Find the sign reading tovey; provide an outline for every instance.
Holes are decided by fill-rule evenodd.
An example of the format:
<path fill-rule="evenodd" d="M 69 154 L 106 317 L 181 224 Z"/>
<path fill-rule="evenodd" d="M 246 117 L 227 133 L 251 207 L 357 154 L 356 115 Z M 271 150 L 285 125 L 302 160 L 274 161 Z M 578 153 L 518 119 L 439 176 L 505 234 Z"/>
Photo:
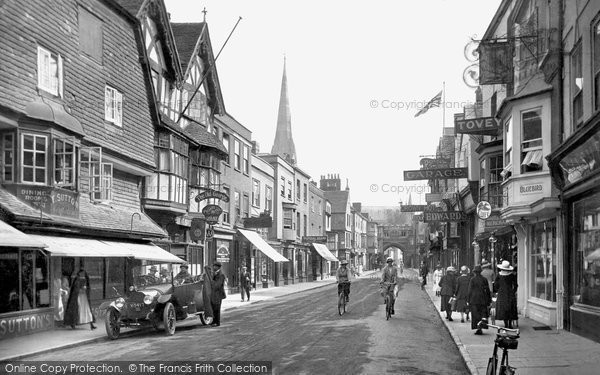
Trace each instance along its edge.
<path fill-rule="evenodd" d="M 448 168 L 444 169 L 417 170 L 404 171 L 404 181 L 424 180 L 437 179 L 446 179 L 467 178 L 468 174 L 468 168 Z"/>
<path fill-rule="evenodd" d="M 434 211 L 430 212 L 426 211 L 423 214 L 423 221 L 426 222 L 438 221 L 439 222 L 450 222 L 467 221 L 468 219 L 467 215 L 461 211 Z"/>
<path fill-rule="evenodd" d="M 462 119 L 455 119 L 455 133 L 469 134 L 490 135 L 495 135 L 502 129 L 501 124 L 499 120 L 493 117 L 480 117 L 482 118 Z"/>

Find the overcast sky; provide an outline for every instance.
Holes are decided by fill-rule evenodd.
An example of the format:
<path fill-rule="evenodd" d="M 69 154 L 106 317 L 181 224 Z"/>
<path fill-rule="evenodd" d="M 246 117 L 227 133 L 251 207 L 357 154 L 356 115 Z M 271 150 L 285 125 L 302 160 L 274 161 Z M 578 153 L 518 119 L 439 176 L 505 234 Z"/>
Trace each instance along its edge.
<path fill-rule="evenodd" d="M 287 57 L 287 73 L 293 132 L 299 166 L 318 182 L 321 175 L 337 172 L 344 181 L 349 180 L 352 201 L 368 205 L 397 205 L 399 201 L 407 202 L 409 189 L 413 191 L 412 204 L 424 204 L 425 181 L 404 183 L 402 171 L 419 168 L 420 155 L 433 155 L 442 132 L 443 108 L 434 108 L 418 118 L 413 117 L 419 108 L 437 94 L 446 82 L 446 126 L 453 126 L 453 113 L 462 112 L 463 105 L 474 101 L 474 91 L 463 82 L 463 72 L 471 63 L 465 57 L 464 51 L 472 36 L 481 39 L 501 0 L 464 0 L 314 1 L 281 1 L 165 0 L 173 22 L 201 22 L 204 6 L 215 56 L 240 16 L 241 21 L 216 63 L 227 112 L 252 131 L 252 138 L 259 143 L 261 152 L 270 152 L 275 135 L 284 53 Z"/>

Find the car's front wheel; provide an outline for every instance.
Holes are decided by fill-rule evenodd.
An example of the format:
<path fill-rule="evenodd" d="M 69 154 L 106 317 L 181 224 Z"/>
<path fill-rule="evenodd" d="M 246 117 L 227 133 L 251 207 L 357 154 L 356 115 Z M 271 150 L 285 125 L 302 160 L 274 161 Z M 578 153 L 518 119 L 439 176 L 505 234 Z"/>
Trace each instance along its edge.
<path fill-rule="evenodd" d="M 118 338 L 120 334 L 120 313 L 114 308 L 108 308 L 105 321 L 105 326 L 108 337 L 112 340 L 114 340 Z"/>
<path fill-rule="evenodd" d="M 201 322 L 204 325 L 208 325 L 212 324 L 213 320 L 213 317 L 207 316 L 206 317 L 205 312 L 201 312 L 199 315 Z"/>
<path fill-rule="evenodd" d="M 165 330 L 165 334 L 169 336 L 173 335 L 175 333 L 176 325 L 176 319 L 175 308 L 171 302 L 167 302 L 164 308 L 163 315 L 163 321 Z"/>

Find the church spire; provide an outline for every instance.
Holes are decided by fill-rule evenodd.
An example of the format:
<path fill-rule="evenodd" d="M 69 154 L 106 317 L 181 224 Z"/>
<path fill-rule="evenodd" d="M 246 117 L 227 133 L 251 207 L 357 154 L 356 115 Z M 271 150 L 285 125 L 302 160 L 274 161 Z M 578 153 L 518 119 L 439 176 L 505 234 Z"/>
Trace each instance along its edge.
<path fill-rule="evenodd" d="M 278 113 L 277 126 L 275 138 L 271 153 L 279 155 L 294 166 L 297 163 L 295 147 L 292 136 L 291 125 L 291 115 L 288 94 L 286 68 L 286 59 L 284 55 L 284 66 L 282 80 L 279 106 Z"/>

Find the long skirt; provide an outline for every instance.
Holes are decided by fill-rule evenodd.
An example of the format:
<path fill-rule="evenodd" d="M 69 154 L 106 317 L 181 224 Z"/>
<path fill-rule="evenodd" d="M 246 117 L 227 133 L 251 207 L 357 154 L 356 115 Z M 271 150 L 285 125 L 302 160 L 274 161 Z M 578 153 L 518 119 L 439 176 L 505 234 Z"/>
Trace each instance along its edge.
<path fill-rule="evenodd" d="M 84 293 L 79 293 L 78 298 L 78 315 L 79 317 L 78 324 L 84 324 L 93 322 L 93 317 L 87 297 Z"/>
<path fill-rule="evenodd" d="M 445 311 L 449 314 L 451 314 L 452 313 L 451 306 L 449 302 L 449 301 L 452 296 L 446 295 L 442 295 L 441 298 L 441 310 L 442 312 Z"/>
<path fill-rule="evenodd" d="M 473 329 L 477 329 L 477 324 L 483 319 L 487 319 L 488 317 L 488 309 L 486 305 L 481 305 L 477 304 L 479 305 L 470 305 L 471 317 L 471 328 Z"/>

